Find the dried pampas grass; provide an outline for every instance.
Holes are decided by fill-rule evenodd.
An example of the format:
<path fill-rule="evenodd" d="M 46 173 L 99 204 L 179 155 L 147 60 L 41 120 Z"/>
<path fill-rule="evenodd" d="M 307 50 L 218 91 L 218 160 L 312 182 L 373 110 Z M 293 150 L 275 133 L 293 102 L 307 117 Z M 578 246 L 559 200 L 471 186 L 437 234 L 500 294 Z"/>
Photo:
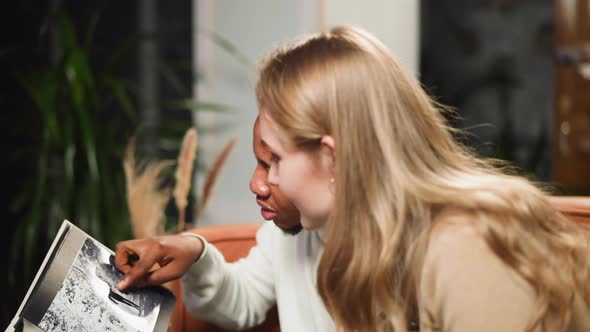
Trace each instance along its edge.
<path fill-rule="evenodd" d="M 165 170 L 174 165 L 174 161 L 168 160 L 162 161 L 136 162 L 134 139 L 129 141 L 123 163 L 126 179 L 128 208 L 130 213 L 132 230 L 135 238 L 145 238 L 165 233 L 165 207 L 173 195 L 179 213 L 178 232 L 183 232 L 187 224 L 186 219 L 186 209 L 188 205 L 188 195 L 190 188 L 197 148 L 198 134 L 195 128 L 191 128 L 186 132 L 178 158 L 177 168 L 175 174 L 176 183 L 174 189 L 162 185 L 165 178 Z M 195 220 L 201 217 L 210 200 L 222 169 L 232 152 L 237 141 L 235 137 L 226 144 L 221 152 L 217 157 L 205 176 L 203 189 L 194 216 Z"/>
<path fill-rule="evenodd" d="M 164 175 L 164 171 L 175 163 L 169 160 L 161 161 L 142 162 L 138 164 L 135 158 L 135 148 L 134 139 L 131 139 L 127 146 L 123 164 L 126 180 L 128 207 L 131 219 L 132 232 L 135 238 L 144 238 L 153 236 L 164 233 L 164 209 L 171 196 L 171 192 L 170 188 L 162 188 L 161 185 Z"/>
<path fill-rule="evenodd" d="M 173 194 L 179 214 L 178 227 L 178 231 L 180 232 L 184 231 L 185 225 L 185 213 L 188 203 L 187 198 L 189 190 L 191 186 L 191 181 L 198 140 L 197 132 L 195 128 L 190 128 L 185 134 L 178 158 L 177 168 L 175 176 L 176 182 L 175 188 Z"/>
<path fill-rule="evenodd" d="M 209 170 L 205 178 L 204 183 L 203 190 L 199 202 L 197 206 L 197 210 L 195 214 L 197 220 L 201 217 L 209 201 L 217 181 L 222 168 L 223 168 L 235 146 L 237 140 L 234 136 L 226 145 L 222 151 L 218 156 Z"/>

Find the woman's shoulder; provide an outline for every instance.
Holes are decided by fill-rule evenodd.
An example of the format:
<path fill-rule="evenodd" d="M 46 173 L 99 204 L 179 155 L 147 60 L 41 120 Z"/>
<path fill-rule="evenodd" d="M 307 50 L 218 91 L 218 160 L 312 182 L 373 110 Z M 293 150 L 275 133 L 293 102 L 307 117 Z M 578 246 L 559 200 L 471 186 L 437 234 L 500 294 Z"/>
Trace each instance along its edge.
<path fill-rule="evenodd" d="M 433 219 L 433 225 L 429 236 L 427 253 L 433 251 L 437 252 L 449 250 L 458 247 L 475 243 L 483 243 L 483 238 L 478 233 L 475 227 L 477 221 L 476 219 L 481 217 L 463 210 L 454 208 L 446 208 L 435 215 Z"/>
<path fill-rule="evenodd" d="M 491 250 L 478 230 L 478 219 L 484 217 L 457 210 L 447 210 L 437 214 L 426 248 L 419 284 L 419 301 L 422 313 L 426 315 L 421 318 L 422 324 L 438 326 L 443 330 L 472 331 L 493 331 L 524 330 L 529 312 L 534 304 L 534 293 L 531 287 L 509 267 Z M 497 318 L 501 315 L 505 320 Z"/>
<path fill-rule="evenodd" d="M 468 211 L 456 208 L 447 208 L 437 213 L 434 217 L 426 248 L 425 259 L 427 263 L 442 259 L 446 265 L 453 260 L 457 260 L 461 262 L 489 260 L 500 262 L 500 258 L 496 255 L 488 245 L 480 230 L 485 229 L 488 223 L 502 222 L 494 219 L 502 217 L 472 213 Z"/>
<path fill-rule="evenodd" d="M 536 307 L 535 302 L 536 298 L 534 288 L 503 259 L 501 251 L 494 251 L 482 234 L 490 228 L 490 223 L 503 222 L 500 216 L 471 213 L 456 209 L 447 209 L 434 215 L 433 224 L 426 246 L 419 283 L 419 300 L 422 312 L 428 314 L 420 319 L 427 324 L 440 326 L 442 330 L 480 331 L 523 331 Z M 567 331 L 587 331 L 590 326 L 590 321 L 587 317 L 589 308 L 581 303 L 581 299 L 577 297 L 573 312 L 571 328 Z M 492 236 L 492 241 L 499 241 Z"/>
<path fill-rule="evenodd" d="M 488 279 L 494 279 L 506 281 L 510 280 L 526 288 L 522 279 L 516 276 L 515 271 L 506 265 L 502 260 L 490 247 L 478 229 L 485 226 L 486 222 L 493 222 L 492 217 L 474 214 L 456 209 L 446 209 L 435 216 L 433 225 L 426 248 L 423 264 L 424 277 L 437 280 L 437 282 L 456 280 L 458 275 L 483 282 Z M 477 218 L 488 218 L 486 221 Z"/>

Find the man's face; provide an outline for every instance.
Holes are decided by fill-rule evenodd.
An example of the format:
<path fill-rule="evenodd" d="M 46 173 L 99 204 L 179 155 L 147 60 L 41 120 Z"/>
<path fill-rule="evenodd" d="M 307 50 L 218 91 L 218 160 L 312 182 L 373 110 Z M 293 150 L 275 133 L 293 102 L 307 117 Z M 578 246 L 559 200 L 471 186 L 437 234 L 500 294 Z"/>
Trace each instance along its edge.
<path fill-rule="evenodd" d="M 270 185 L 268 181 L 268 175 L 271 159 L 271 152 L 261 139 L 259 127 L 259 121 L 257 117 L 254 127 L 253 136 L 253 149 L 257 164 L 250 182 L 250 189 L 256 196 L 256 201 L 261 207 L 261 213 L 264 219 L 269 220 L 273 220 L 276 225 L 286 233 L 294 235 L 300 232 L 302 228 L 299 213 L 295 207 L 282 193 L 277 186 Z"/>

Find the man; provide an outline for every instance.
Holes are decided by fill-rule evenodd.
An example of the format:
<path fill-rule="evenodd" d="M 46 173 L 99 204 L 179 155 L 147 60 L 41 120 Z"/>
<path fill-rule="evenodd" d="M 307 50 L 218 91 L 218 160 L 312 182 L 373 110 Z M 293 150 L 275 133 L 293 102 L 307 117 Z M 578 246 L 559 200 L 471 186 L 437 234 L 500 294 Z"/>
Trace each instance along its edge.
<path fill-rule="evenodd" d="M 120 291 L 132 285 L 141 286 L 159 284 L 182 277 L 184 304 L 192 315 L 229 329 L 243 329 L 258 325 L 264 321 L 267 311 L 276 303 L 278 308 L 280 325 L 283 332 L 296 331 L 334 331 L 334 325 L 316 290 L 316 273 L 322 249 L 320 235 L 317 231 L 302 230 L 298 212 L 278 189 L 268 184 L 268 175 L 271 153 L 260 138 L 258 118 L 254 124 L 253 149 L 258 162 L 250 183 L 250 187 L 265 219 L 275 221 L 264 224 L 257 233 L 257 245 L 253 247 L 247 257 L 235 263 L 227 263 L 220 252 L 202 238 L 197 238 L 188 234 L 162 236 L 150 239 L 132 240 L 119 243 L 116 249 L 116 267 L 126 273 L 117 286 Z M 155 263 L 161 265 L 160 269 L 149 272 Z"/>

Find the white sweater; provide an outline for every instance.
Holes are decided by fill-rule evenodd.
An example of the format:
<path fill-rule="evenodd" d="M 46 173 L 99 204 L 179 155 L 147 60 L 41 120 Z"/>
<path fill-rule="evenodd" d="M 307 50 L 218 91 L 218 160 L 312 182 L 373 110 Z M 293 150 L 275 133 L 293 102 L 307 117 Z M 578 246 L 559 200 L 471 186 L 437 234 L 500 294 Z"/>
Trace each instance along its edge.
<path fill-rule="evenodd" d="M 248 256 L 235 263 L 227 263 L 220 252 L 212 244 L 207 244 L 203 253 L 199 259 L 182 278 L 182 288 L 185 305 L 193 316 L 213 322 L 222 327 L 235 330 L 253 327 L 263 322 L 269 309 L 276 303 L 278 307 L 281 332 L 334 331 L 334 325 L 317 292 L 316 281 L 316 272 L 322 250 L 319 231 L 304 231 L 295 236 L 286 235 L 270 221 L 262 226 L 257 234 L 257 245 L 252 248 Z"/>

